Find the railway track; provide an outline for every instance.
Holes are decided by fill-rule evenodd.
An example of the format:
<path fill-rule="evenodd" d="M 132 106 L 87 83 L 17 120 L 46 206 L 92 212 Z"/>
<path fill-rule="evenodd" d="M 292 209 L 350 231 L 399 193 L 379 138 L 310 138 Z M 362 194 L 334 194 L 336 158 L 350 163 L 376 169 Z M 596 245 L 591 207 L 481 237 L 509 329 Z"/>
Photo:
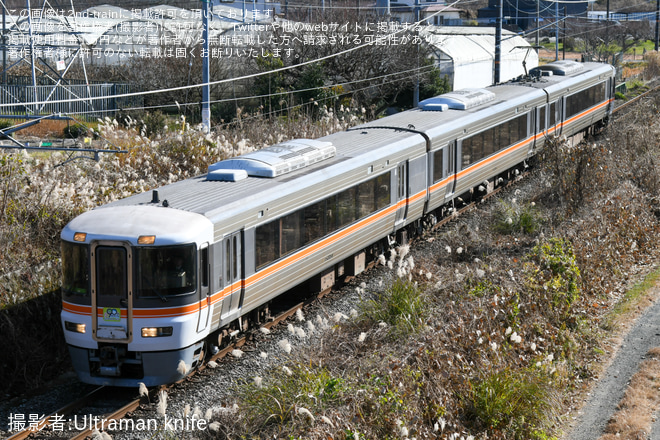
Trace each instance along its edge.
<path fill-rule="evenodd" d="M 627 113 L 623 112 L 629 110 L 632 105 L 640 101 L 644 98 L 648 97 L 654 93 L 660 91 L 660 84 L 635 97 L 630 99 L 614 108 L 613 113 L 618 116 Z"/>

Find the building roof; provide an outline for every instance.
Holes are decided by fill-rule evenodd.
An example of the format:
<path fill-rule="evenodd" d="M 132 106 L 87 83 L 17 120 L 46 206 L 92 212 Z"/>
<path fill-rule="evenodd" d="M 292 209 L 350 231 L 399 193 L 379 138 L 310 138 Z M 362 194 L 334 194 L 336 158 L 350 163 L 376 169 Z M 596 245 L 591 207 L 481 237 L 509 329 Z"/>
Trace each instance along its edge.
<path fill-rule="evenodd" d="M 494 62 L 495 46 L 495 27 L 452 27 L 430 26 L 424 28 L 423 33 L 424 38 L 434 51 L 441 64 L 450 62 L 452 67 L 454 89 L 459 89 L 467 87 L 484 87 L 492 84 L 492 74 Z M 528 70 L 538 65 L 538 55 L 525 39 L 510 31 L 503 30 L 501 46 L 501 81 L 512 79 L 524 74 L 526 69 Z"/>

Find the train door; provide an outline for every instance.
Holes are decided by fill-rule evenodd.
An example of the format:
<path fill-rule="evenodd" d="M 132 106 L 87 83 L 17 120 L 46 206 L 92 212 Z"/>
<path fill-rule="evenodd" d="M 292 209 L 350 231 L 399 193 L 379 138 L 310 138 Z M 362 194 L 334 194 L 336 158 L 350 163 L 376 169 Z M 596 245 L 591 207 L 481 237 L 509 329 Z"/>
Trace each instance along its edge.
<path fill-rule="evenodd" d="M 533 108 L 528 114 L 528 119 L 527 135 L 531 134 L 531 139 L 533 140 L 529 143 L 528 150 L 528 156 L 533 156 L 536 146 L 536 135 L 539 129 L 539 108 Z"/>
<path fill-rule="evenodd" d="M 455 189 L 456 181 L 456 148 L 457 142 L 454 140 L 449 143 L 447 149 L 447 157 L 445 162 L 444 171 L 444 177 L 450 177 L 451 179 L 446 187 L 446 191 L 445 198 L 447 199 L 452 197 L 454 193 Z"/>
<path fill-rule="evenodd" d="M 130 246 L 126 243 L 101 241 L 91 243 L 91 276 L 92 298 L 92 333 L 94 340 L 102 342 L 115 342 L 128 343 L 132 341 L 132 284 L 133 273 L 132 254 Z"/>
<path fill-rule="evenodd" d="M 243 291 L 242 284 L 242 230 L 224 238 L 223 249 L 223 258 L 225 286 L 228 291 L 223 302 L 223 306 L 222 315 L 223 319 L 227 316 L 238 310 L 241 304 Z"/>
<path fill-rule="evenodd" d="M 211 304 L 210 299 L 211 301 L 209 286 L 209 275 L 210 267 L 208 242 L 200 246 L 198 259 L 199 275 L 199 286 L 198 290 L 199 298 L 199 317 L 197 329 L 198 333 L 207 328 Z"/>
<path fill-rule="evenodd" d="M 407 171 L 407 162 L 403 162 L 398 165 L 396 174 L 397 178 L 397 204 L 398 208 L 396 213 L 396 217 L 395 224 L 401 223 L 405 221 L 407 213 L 407 189 L 408 185 L 407 180 L 408 180 Z"/>

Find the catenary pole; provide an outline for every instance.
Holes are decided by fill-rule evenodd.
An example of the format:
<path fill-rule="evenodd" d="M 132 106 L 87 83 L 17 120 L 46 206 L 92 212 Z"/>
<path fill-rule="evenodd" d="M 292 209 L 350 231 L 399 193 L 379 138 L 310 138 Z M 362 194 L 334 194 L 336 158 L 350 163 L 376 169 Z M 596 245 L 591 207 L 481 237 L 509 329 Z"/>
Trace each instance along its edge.
<path fill-rule="evenodd" d="M 209 70 L 209 34 L 208 30 L 209 0 L 202 0 L 202 22 L 203 26 L 202 35 L 203 42 L 202 56 L 203 66 L 202 79 L 203 83 L 202 90 L 202 108 L 201 112 L 203 131 L 208 134 L 210 131 L 210 88 L 209 83 L 210 79 Z"/>
<path fill-rule="evenodd" d="M 501 48 L 502 32 L 503 10 L 503 0 L 498 0 L 498 15 L 496 21 L 495 44 L 494 76 L 494 84 L 500 83 L 501 79 L 501 73 L 500 69 L 501 65 Z"/>

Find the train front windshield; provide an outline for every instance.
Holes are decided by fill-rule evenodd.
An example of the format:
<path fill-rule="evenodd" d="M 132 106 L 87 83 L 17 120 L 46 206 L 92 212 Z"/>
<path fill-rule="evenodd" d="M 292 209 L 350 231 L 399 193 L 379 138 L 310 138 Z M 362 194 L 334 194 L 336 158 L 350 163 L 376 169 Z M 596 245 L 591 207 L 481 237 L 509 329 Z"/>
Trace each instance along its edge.
<path fill-rule="evenodd" d="M 178 246 L 136 248 L 137 274 L 136 283 L 138 298 L 152 298 L 186 294 L 195 291 L 196 282 L 195 265 L 195 246 L 191 244 Z"/>
<path fill-rule="evenodd" d="M 64 295 L 68 295 L 89 296 L 89 273 L 88 246 L 84 244 L 73 243 L 62 241 L 62 253 L 63 275 L 62 290 Z"/>
<path fill-rule="evenodd" d="M 182 295 L 194 292 L 196 284 L 195 260 L 196 250 L 194 243 L 186 245 L 157 247 L 137 247 L 133 249 L 136 265 L 134 271 L 134 281 L 138 298 L 164 298 L 168 296 Z M 70 296 L 85 297 L 89 296 L 90 266 L 88 245 L 63 241 L 62 248 L 63 279 L 62 288 L 64 296 Z M 115 277 L 110 274 L 123 273 L 124 259 L 102 258 L 96 262 L 105 267 L 96 267 L 97 281 L 105 287 L 121 282 L 126 277 Z M 104 249 L 98 249 L 97 253 L 102 257 Z"/>

